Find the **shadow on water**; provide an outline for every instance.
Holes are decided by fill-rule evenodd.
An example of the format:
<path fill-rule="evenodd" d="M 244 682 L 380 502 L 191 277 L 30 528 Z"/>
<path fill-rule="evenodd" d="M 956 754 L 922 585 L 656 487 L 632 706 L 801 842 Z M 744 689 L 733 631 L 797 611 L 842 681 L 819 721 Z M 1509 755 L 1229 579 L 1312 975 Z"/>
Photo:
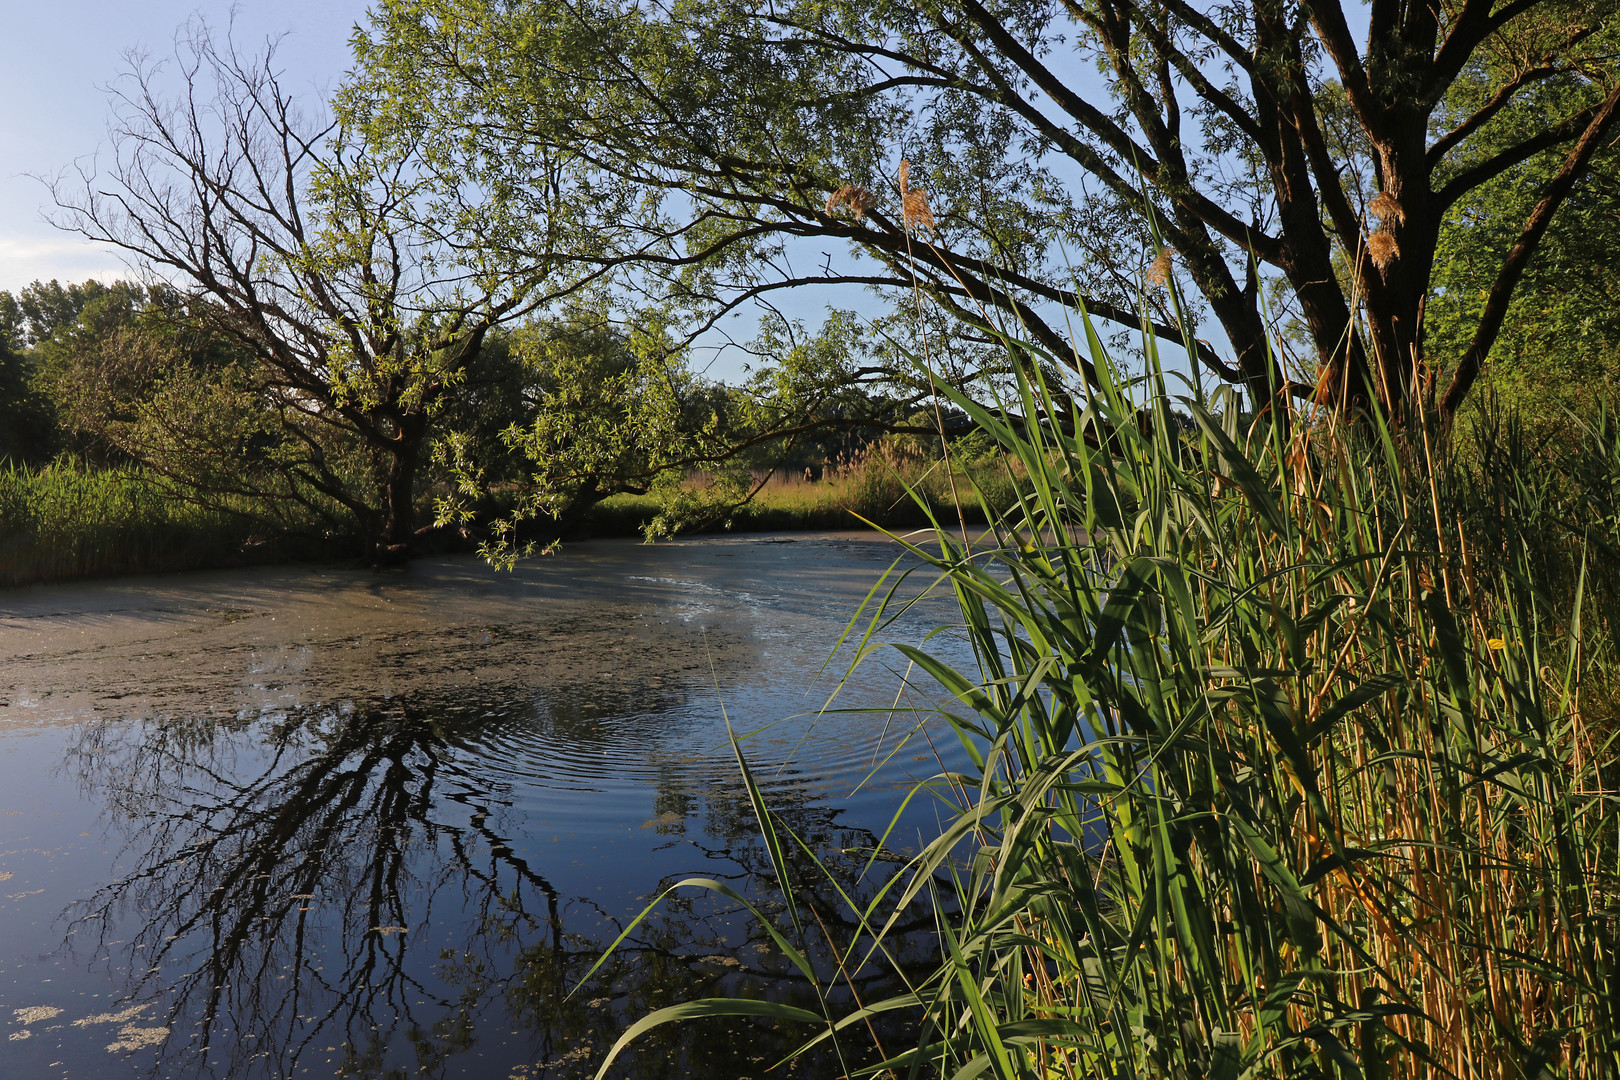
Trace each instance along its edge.
<path fill-rule="evenodd" d="M 592 765 L 638 739 L 637 727 L 604 723 L 613 716 L 668 717 L 682 701 L 680 692 L 642 689 L 588 706 L 579 692 L 525 697 L 484 688 L 482 696 L 455 693 L 213 717 L 179 717 L 82 723 L 70 741 L 65 767 L 120 835 L 122 874 L 67 910 L 65 949 L 77 963 L 123 973 L 124 1034 L 154 1075 L 415 1077 L 444 1075 L 458 1055 L 477 1056 L 481 1075 L 530 1078 L 588 1075 L 623 1024 L 662 1005 L 724 991 L 809 1006 L 796 971 L 740 913 L 702 896 L 680 896 L 660 906 L 585 986 L 579 982 L 636 909 L 676 876 L 695 872 L 726 880 L 779 916 L 752 810 L 721 757 L 669 760 L 655 768 L 655 818 L 644 823 L 642 849 L 609 869 L 628 904 L 571 890 L 546 872 L 577 854 L 569 844 L 539 842 L 512 776 L 556 767 L 531 760 L 536 746 L 578 763 L 562 780 L 587 790 L 612 782 L 611 770 Z M 620 1076 L 758 1076 L 789 1047 L 783 1032 L 732 1022 L 666 1026 L 641 1042 Z M 840 883 L 857 894 L 882 885 L 856 852 L 876 845 L 870 831 L 840 824 L 841 811 L 789 776 L 772 790 L 773 810 L 827 859 Z M 826 881 L 806 873 L 802 897 L 835 939 L 848 940 L 847 910 Z M 834 1075 L 834 1061 L 811 1059 L 771 1075 Z M 893 976 L 873 969 L 855 979 L 862 996 Z"/>

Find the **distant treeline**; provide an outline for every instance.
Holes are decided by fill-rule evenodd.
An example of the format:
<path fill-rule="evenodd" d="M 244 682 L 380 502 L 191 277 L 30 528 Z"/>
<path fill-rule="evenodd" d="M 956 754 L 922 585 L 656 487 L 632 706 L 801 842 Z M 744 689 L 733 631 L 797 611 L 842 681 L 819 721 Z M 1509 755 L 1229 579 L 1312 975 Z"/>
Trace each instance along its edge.
<path fill-rule="evenodd" d="M 808 403 L 780 385 L 729 386 L 693 377 L 662 347 L 647 360 L 647 342 L 578 310 L 562 319 L 489 330 L 459 368 L 452 387 L 420 421 L 396 414 L 394 442 L 380 450 L 368 441 L 361 391 L 322 402 L 288 388 L 248 338 L 231 333 L 229 312 L 165 287 L 51 281 L 0 297 L 0 583 L 213 565 L 289 557 L 381 558 L 502 541 L 520 546 L 569 534 L 609 535 L 719 528 L 850 527 L 866 520 L 897 524 L 910 513 L 905 484 L 919 485 L 948 503 L 952 485 L 938 463 L 946 444 L 900 402 L 845 385 Z M 983 453 L 973 436 L 959 436 L 958 469 Z M 805 483 L 757 483 L 768 474 L 812 478 Z M 502 533 L 498 524 L 518 514 L 527 524 Z M 815 422 L 794 425 L 789 418 L 814 411 Z M 958 492 L 973 514 L 971 483 Z M 965 432 L 965 418 L 953 411 L 948 422 Z"/>

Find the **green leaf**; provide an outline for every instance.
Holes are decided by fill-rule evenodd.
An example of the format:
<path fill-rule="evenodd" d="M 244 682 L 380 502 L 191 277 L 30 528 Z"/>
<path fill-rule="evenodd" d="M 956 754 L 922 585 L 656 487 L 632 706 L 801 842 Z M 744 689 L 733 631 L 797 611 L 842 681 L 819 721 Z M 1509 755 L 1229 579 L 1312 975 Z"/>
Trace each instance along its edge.
<path fill-rule="evenodd" d="M 649 1030 L 668 1023 L 700 1018 L 731 1016 L 759 1017 L 796 1023 L 825 1024 L 825 1018 L 803 1009 L 779 1003 L 731 998 L 708 998 L 679 1004 L 660 1009 L 638 1020 L 627 1029 L 613 1045 L 595 1075 L 597 1080 L 605 1076 L 615 1059 L 631 1043 Z"/>

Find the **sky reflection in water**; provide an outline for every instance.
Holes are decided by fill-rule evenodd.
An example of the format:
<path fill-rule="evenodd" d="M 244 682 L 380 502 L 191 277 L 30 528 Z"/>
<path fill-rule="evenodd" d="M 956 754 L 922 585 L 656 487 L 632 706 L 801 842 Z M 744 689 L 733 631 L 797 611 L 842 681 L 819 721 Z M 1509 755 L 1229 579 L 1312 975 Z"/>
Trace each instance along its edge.
<path fill-rule="evenodd" d="M 917 721 L 916 713 L 815 715 L 843 665 L 819 671 L 859 600 L 896 553 L 892 545 L 857 535 L 640 544 L 593 542 L 503 576 L 464 559 L 423 562 L 395 575 L 327 568 L 279 568 L 39 588 L 0 595 L 0 1024 L 4 1073 L 40 1077 L 208 1076 L 517 1077 L 586 1076 L 626 1020 L 673 1001 L 724 991 L 794 1000 L 804 992 L 764 934 L 728 907 L 694 893 L 665 904 L 587 984 L 569 996 L 607 942 L 662 887 L 684 876 L 715 877 L 758 897 L 767 862 L 724 735 L 723 703 L 776 810 L 852 882 L 902 789 L 939 768 L 928 739 L 914 736 L 856 795 L 851 790 Z M 783 1046 L 757 1027 L 667 1027 L 624 1064 L 635 1077 L 761 1075 Z M 842 707 L 892 704 L 900 674 L 874 665 L 837 700 Z M 888 636 L 916 639 L 950 610 L 930 602 Z M 936 817 L 920 799 L 901 836 L 928 833 Z M 832 920 L 841 907 L 825 888 L 810 898 Z M 926 691 L 911 690 L 901 703 L 926 708 Z"/>

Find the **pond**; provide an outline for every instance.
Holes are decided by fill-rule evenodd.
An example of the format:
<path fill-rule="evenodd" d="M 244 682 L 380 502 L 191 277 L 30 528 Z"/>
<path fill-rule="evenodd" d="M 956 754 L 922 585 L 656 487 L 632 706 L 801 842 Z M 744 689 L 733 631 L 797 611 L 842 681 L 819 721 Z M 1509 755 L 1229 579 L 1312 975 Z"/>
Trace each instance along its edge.
<path fill-rule="evenodd" d="M 848 888 L 871 891 L 890 864 L 865 860 L 907 788 L 953 761 L 949 736 L 925 720 L 935 695 L 880 653 L 823 709 L 846 664 L 828 659 L 855 609 L 900 549 L 873 533 L 583 543 L 501 574 L 469 558 L 426 559 L 394 572 L 301 565 L 40 587 L 0 594 L 0 1050 L 6 1076 L 81 1078 L 152 1076 L 589 1077 L 620 1030 L 655 1007 L 710 994 L 739 994 L 801 1003 L 806 989 L 754 920 L 732 902 L 689 888 L 656 909 L 593 976 L 586 976 L 608 943 L 663 889 L 689 875 L 724 881 L 781 919 L 765 853 L 726 730 L 734 729 L 771 806 Z M 617 1076 L 761 1076 L 790 1043 L 767 1024 L 708 1022 L 661 1029 L 623 1060 Z M 952 616 L 954 603 L 928 598 L 884 636 L 914 641 Z M 915 799 L 887 846 L 912 849 L 938 827 L 938 808 Z M 837 894 L 807 873 L 801 897 L 839 937 Z M 775 1075 L 815 1075 L 831 1062 L 807 1062 Z M 884 972 L 861 972 L 856 985 L 879 989 Z"/>

